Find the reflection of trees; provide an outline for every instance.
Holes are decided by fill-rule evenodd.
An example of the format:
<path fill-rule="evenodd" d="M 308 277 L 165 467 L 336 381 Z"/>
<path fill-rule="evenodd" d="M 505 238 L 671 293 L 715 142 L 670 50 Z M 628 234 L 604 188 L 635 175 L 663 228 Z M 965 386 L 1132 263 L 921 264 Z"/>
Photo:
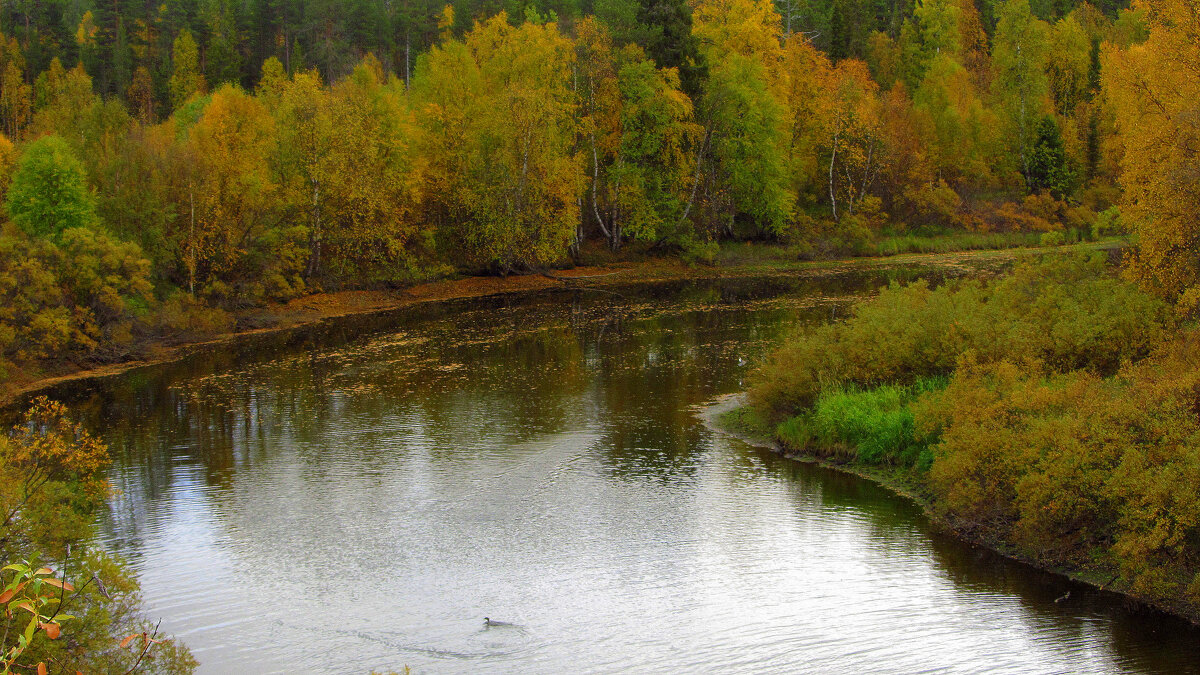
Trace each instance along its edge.
<path fill-rule="evenodd" d="M 605 431 L 603 453 L 614 474 L 657 478 L 664 481 L 694 473 L 701 432 L 691 407 L 722 393 L 736 392 L 747 364 L 747 352 L 776 336 L 789 317 L 777 310 L 750 312 L 731 311 L 717 304 L 706 304 L 685 313 L 665 313 L 634 319 L 614 320 L 588 336 L 589 361 L 596 363 Z"/>
<path fill-rule="evenodd" d="M 421 495 L 395 494 L 388 475 L 428 472 L 429 499 L 462 496 L 440 493 L 439 476 L 466 471 L 484 490 L 533 489 L 579 454 L 608 475 L 655 490 L 694 481 L 717 481 L 731 493 L 753 485 L 764 473 L 785 478 L 780 497 L 802 509 L 851 511 L 882 556 L 921 556 L 928 527 L 916 506 L 867 481 L 752 450 L 721 452 L 722 470 L 705 473 L 715 440 L 696 422 L 691 406 L 739 389 L 755 358 L 793 324 L 828 321 L 829 305 L 803 306 L 764 299 L 858 294 L 881 283 L 881 277 L 848 273 L 831 281 L 790 277 L 620 289 L 620 293 L 586 291 L 444 303 L 380 316 L 348 320 L 263 339 L 255 347 L 213 348 L 183 362 L 60 390 L 117 453 L 115 479 L 122 494 L 104 527 L 134 551 L 149 515 L 166 509 L 178 490 L 195 490 L 217 530 L 237 530 L 240 537 L 291 536 L 290 546 L 301 546 L 314 513 L 334 513 L 337 527 L 372 527 L 375 510 L 393 529 L 404 526 L 399 505 Z M 1054 604 L 1062 582 L 936 534 L 929 555 L 960 593 L 1015 596 L 1034 634 L 1097 634 L 1129 668 L 1185 672 L 1199 661 L 1193 631 L 1169 620 L 1117 612 L 1090 593 L 1074 590 L 1070 606 Z M 296 511 L 258 514 L 259 503 L 288 504 Z M 737 550 L 745 532 L 726 531 L 726 548 Z M 495 481 L 496 472 L 519 472 L 521 481 Z M 299 566 L 279 548 L 274 564 Z M 288 493 L 260 499 L 263 486 Z M 577 453 L 562 449 L 579 442 Z"/>
<path fill-rule="evenodd" d="M 1061 576 L 1013 561 L 985 548 L 967 544 L 948 534 L 933 532 L 930 537 L 934 560 L 952 582 L 956 591 L 987 596 L 1003 595 L 1015 598 L 1023 610 L 1022 616 L 1032 634 L 1042 636 L 1064 636 L 1063 640 L 1045 639 L 1045 647 L 1083 642 L 1103 651 L 1110 651 L 1126 672 L 1200 673 L 1200 643 L 1196 643 L 1196 629 L 1182 620 L 1138 607 L 1114 595 L 1066 580 Z M 1061 605 L 1054 601 L 1069 590 L 1071 596 Z"/>
<path fill-rule="evenodd" d="M 993 603 L 1004 597 L 1014 598 L 1022 610 L 1020 617 L 1028 625 L 1028 634 L 1039 636 L 1042 648 L 1077 648 L 1082 644 L 1093 650 L 1112 653 L 1110 658 L 1131 672 L 1200 673 L 1200 645 L 1195 641 L 1196 629 L 1182 620 L 1120 604 L 1120 598 L 1065 581 L 1060 576 L 1020 564 L 984 548 L 974 546 L 932 528 L 916 504 L 872 482 L 845 473 L 810 464 L 790 461 L 770 452 L 748 448 L 739 454 L 730 474 L 751 476 L 764 471 L 784 477 L 798 509 L 809 510 L 816 504 L 822 509 L 848 510 L 862 517 L 858 522 L 867 529 L 873 548 L 886 556 L 911 556 L 915 553 L 914 541 L 927 542 L 932 561 L 951 583 L 955 593 L 976 596 L 970 603 Z M 1068 603 L 1054 603 L 1069 588 L 1071 593 Z M 1074 654 L 1068 651 L 1062 655 L 1068 663 Z"/>
<path fill-rule="evenodd" d="M 466 458 L 479 449 L 516 446 L 571 428 L 602 428 L 601 463 L 615 473 L 667 479 L 693 471 L 700 435 L 688 406 L 737 389 L 752 359 L 791 321 L 822 321 L 826 312 L 756 302 L 784 295 L 831 295 L 880 285 L 879 276 L 848 274 L 830 280 L 796 277 L 648 285 L 611 290 L 579 289 L 528 296 L 507 296 L 437 303 L 374 316 L 354 317 L 199 350 L 186 360 L 58 391 L 108 441 L 117 456 L 122 515 L 111 514 L 121 537 L 136 541 L 139 524 L 174 487 L 199 481 L 206 491 L 231 491 L 240 474 L 295 460 L 304 468 L 300 479 L 314 483 L 339 480 L 337 472 L 349 463 L 365 472 L 382 471 L 415 443 L 433 460 Z"/>

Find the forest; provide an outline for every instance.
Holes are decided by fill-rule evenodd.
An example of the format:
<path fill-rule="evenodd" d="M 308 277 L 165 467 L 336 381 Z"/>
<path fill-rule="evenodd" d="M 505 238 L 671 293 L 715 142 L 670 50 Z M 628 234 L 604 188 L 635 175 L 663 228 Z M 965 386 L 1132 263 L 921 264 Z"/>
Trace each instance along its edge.
<path fill-rule="evenodd" d="M 600 0 L 594 4 L 462 2 L 446 5 L 320 0 L 105 2 L 28 0 L 0 8 L 0 179 L 8 221 L 0 238 L 0 355 L 9 371 L 42 362 L 84 364 L 132 359 L 149 341 L 186 339 L 229 330 L 233 310 L 325 290 L 398 286 L 455 273 L 527 273 L 576 260 L 584 246 L 627 247 L 704 263 L 723 241 L 760 241 L 787 245 L 805 257 L 860 253 L 882 233 L 1030 233 L 1048 244 L 1134 232 L 1140 244 L 1136 272 L 1167 296 L 1195 297 L 1188 186 L 1168 166 L 1188 166 L 1195 75 L 1174 58 L 1196 33 L 1187 3 L 1154 0 L 1131 7 L 1054 2 L 933 0 L 914 3 L 770 0 Z"/>
<path fill-rule="evenodd" d="M 1098 582 L 1195 617 L 1200 611 L 1200 462 L 1194 316 L 1200 304 L 1200 6 L 1193 0 L 1136 0 L 1132 6 L 1045 0 L 552 0 L 548 1 L 218 0 L 19 0 L 0 4 L 0 381 L 20 371 L 136 359 L 151 342 L 193 339 L 232 329 L 234 311 L 327 290 L 396 287 L 454 274 L 521 274 L 579 261 L 586 248 L 648 252 L 704 265 L 725 242 L 771 242 L 806 258 L 861 253 L 880 236 L 901 233 L 1026 233 L 1046 244 L 1128 235 L 1120 279 L 1098 258 L 1024 263 L 1004 279 L 893 287 L 857 308 L 850 319 L 790 337 L 757 375 L 751 399 L 784 446 L 901 475 L 953 528 L 1041 565 L 1092 574 Z M 5 602 L 34 616 L 2 646 L 5 669 L 41 660 L 71 669 L 187 671 L 195 664 L 184 648 L 159 639 L 138 617 L 137 585 L 116 561 L 70 547 L 89 538 L 104 495 L 105 448 L 44 399 L 0 445 L 0 549 L 6 561 L 48 555 L 63 562 L 54 573 L 33 563 L 5 569 Z M 58 642 L 57 603 L 72 571 L 82 575 L 73 643 Z"/>

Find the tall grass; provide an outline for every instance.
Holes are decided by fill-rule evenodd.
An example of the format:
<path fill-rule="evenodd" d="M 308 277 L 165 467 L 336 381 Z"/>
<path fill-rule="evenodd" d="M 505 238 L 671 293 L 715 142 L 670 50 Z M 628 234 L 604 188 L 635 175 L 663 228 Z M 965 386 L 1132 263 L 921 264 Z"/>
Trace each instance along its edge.
<path fill-rule="evenodd" d="M 812 409 L 806 413 L 787 419 L 777 427 L 776 434 L 780 441 L 791 448 L 873 465 L 893 465 L 927 470 L 933 461 L 927 439 L 919 438 L 915 432 L 914 417 L 909 405 L 924 393 L 943 390 L 949 381 L 944 377 L 920 378 L 911 385 L 884 385 L 870 389 L 848 386 L 822 392 Z"/>
<path fill-rule="evenodd" d="M 872 248 L 875 255 L 888 256 L 913 253 L 946 253 L 973 250 L 994 250 L 1025 247 L 1037 247 L 1042 245 L 1041 233 L 1031 232 L 999 232 L 995 233 L 958 233 L 927 236 L 908 234 L 883 237 L 873 244 Z"/>

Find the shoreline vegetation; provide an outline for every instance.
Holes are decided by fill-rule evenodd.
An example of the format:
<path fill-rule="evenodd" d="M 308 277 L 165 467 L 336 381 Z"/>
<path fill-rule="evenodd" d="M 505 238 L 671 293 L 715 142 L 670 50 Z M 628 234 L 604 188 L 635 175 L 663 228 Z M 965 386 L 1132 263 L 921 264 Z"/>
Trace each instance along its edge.
<path fill-rule="evenodd" d="M 1021 261 L 1011 273 L 985 280 L 956 279 L 934 289 L 924 282 L 893 286 L 855 306 L 846 321 L 801 330 L 786 340 L 753 375 L 746 406 L 722 416 L 721 425 L 751 437 L 768 438 L 783 454 L 808 458 L 865 476 L 916 500 L 940 526 L 962 538 L 1033 566 L 1060 573 L 1200 624 L 1200 354 L 1200 332 L 1189 314 L 1121 279 L 1099 256 L 1067 256 Z"/>
<path fill-rule="evenodd" d="M 751 446 L 771 451 L 789 460 L 811 464 L 857 477 L 874 483 L 901 497 L 909 500 L 919 507 L 934 529 L 965 543 L 983 548 L 1005 558 L 1044 572 L 1048 572 L 1098 591 L 1120 597 L 1149 609 L 1200 624 L 1200 615 L 1189 615 L 1167 606 L 1159 605 L 1111 586 L 1112 577 L 1096 570 L 1048 566 L 1022 554 L 1007 542 L 976 537 L 969 531 L 955 528 L 952 522 L 938 516 L 926 492 L 904 471 L 843 457 L 829 456 L 816 451 L 790 447 L 778 439 L 776 427 L 765 420 L 750 403 L 746 392 L 721 397 L 699 413 L 704 424 L 711 430 L 737 439 Z"/>
<path fill-rule="evenodd" d="M 982 271 L 989 266 L 1006 265 L 1022 257 L 1050 250 L 1102 251 L 1124 249 L 1126 240 L 1118 238 L 1053 247 L 1024 247 L 1025 238 L 992 238 L 992 246 L 963 246 L 958 237 L 928 237 L 928 246 L 902 253 L 823 260 L 802 260 L 784 246 L 744 244 L 724 247 L 711 265 L 688 264 L 674 258 L 639 258 L 600 254 L 578 266 L 535 274 L 507 276 L 467 276 L 415 284 L 404 289 L 348 290 L 316 294 L 236 312 L 231 331 L 172 339 L 151 340 L 139 346 L 132 359 L 100 364 L 48 363 L 11 371 L 0 384 L 0 407 L 9 406 L 40 391 L 67 382 L 106 377 L 185 358 L 195 349 L 280 331 L 291 330 L 339 318 L 385 312 L 429 302 L 592 286 L 610 287 L 630 284 L 779 275 L 831 275 L 849 270 L 882 269 L 913 266 L 967 273 Z"/>
<path fill-rule="evenodd" d="M 793 335 L 757 374 L 749 399 L 782 444 L 902 474 L 957 531 L 1011 547 L 1040 566 L 1102 571 L 1117 590 L 1200 618 L 1200 279 L 1199 24 L 1194 3 L 1171 0 L 931 0 L 875 6 L 838 0 L 555 0 L 394 3 L 371 0 L 174 0 L 162 3 L 52 1 L 0 5 L 0 404 L 56 382 L 105 375 L 185 356 L 192 347 L 433 300 L 545 289 L 744 275 L 831 273 L 844 267 L 1010 263 L 1024 250 L 1104 249 L 1112 237 L 1129 237 L 1118 277 L 1099 255 L 1020 261 L 1003 277 L 890 287 L 859 305 L 847 320 Z M 18 429 L 0 438 L 0 504 L 11 515 L 34 503 L 47 517 L 4 521 L 0 562 L 52 555 L 63 570 L 68 544 L 88 542 L 88 515 L 103 501 L 78 476 L 100 471 L 99 451 L 49 401 L 33 406 L 27 428 L 58 433 L 44 444 Z M 5 672 L 29 643 L 53 660 L 58 643 L 36 620 L 20 640 L 8 621 L 0 647 Z M 56 579 L 27 564 L 0 574 L 14 595 Z M 117 628 L 105 625 L 88 648 L 103 670 Z M 160 672 L 190 672 L 190 656 L 164 648 Z M 46 482 L 38 472 L 53 458 L 62 470 Z M 54 533 L 26 526 L 43 522 L 67 523 Z M 846 262 L 811 262 L 847 256 L 882 256 Z"/>

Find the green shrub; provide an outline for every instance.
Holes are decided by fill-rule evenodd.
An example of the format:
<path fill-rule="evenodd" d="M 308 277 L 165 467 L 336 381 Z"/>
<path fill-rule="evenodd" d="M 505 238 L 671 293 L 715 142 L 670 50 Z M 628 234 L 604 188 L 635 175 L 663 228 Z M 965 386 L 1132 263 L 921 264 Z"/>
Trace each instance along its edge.
<path fill-rule="evenodd" d="M 1053 256 L 1019 265 L 1010 276 L 991 282 L 959 281 L 934 290 L 921 281 L 905 286 L 893 285 L 876 298 L 858 305 L 849 320 L 801 332 L 786 341 L 753 376 L 752 401 L 779 417 L 789 416 L 814 404 L 822 391 L 848 385 L 871 387 L 889 383 L 909 384 L 923 377 L 951 374 L 960 355 L 973 351 L 981 361 L 992 362 L 1007 358 L 1040 361 L 1055 373 L 1083 367 L 1102 373 L 1113 373 L 1123 361 L 1141 359 L 1160 340 L 1173 320 L 1166 305 L 1109 274 L 1102 256 Z"/>
<path fill-rule="evenodd" d="M 1040 234 L 1039 243 L 1042 247 L 1056 246 L 1060 246 L 1066 243 L 1066 237 L 1062 231 L 1051 231 Z"/>
<path fill-rule="evenodd" d="M 873 465 L 886 464 L 927 469 L 932 460 L 926 440 L 914 434 L 914 417 L 909 405 L 924 393 L 941 389 L 947 384 L 945 378 L 926 378 L 908 386 L 887 385 L 864 391 L 852 388 L 823 392 L 811 412 L 790 418 L 779 425 L 776 433 L 779 440 L 788 447 L 813 451 L 825 456 L 856 460 Z"/>

